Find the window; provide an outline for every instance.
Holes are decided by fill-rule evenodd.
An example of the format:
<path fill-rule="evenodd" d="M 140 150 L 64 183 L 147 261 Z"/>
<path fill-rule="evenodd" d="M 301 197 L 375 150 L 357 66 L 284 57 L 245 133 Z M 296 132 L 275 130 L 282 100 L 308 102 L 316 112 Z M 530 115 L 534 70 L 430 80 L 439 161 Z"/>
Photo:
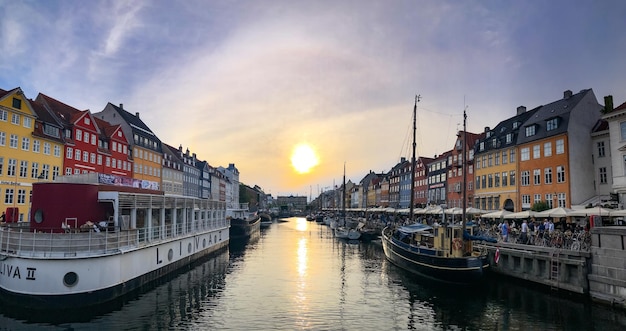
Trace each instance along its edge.
<path fill-rule="evenodd" d="M 552 155 L 552 146 L 551 142 L 547 142 L 545 143 L 544 144 L 544 157 L 548 157 Z"/>
<path fill-rule="evenodd" d="M 19 173 L 20 178 L 25 178 L 27 177 L 28 167 L 28 161 L 20 161 L 20 175 Z"/>
<path fill-rule="evenodd" d="M 0 132 L 0 146 L 5 146 L 6 144 L 6 133 L 4 132 Z"/>
<path fill-rule="evenodd" d="M 522 171 L 521 174 L 521 181 L 520 185 L 523 186 L 529 186 L 530 184 L 530 172 L 528 171 Z"/>
<path fill-rule="evenodd" d="M 87 151 L 83 151 L 83 162 L 88 162 L 89 160 L 89 152 Z"/>
<path fill-rule="evenodd" d="M 43 178 L 41 178 L 46 180 L 49 179 L 49 167 L 51 167 L 47 164 L 43 164 L 42 166 L 42 170 Z"/>
<path fill-rule="evenodd" d="M 529 137 L 535 135 L 535 127 L 536 126 L 532 125 L 525 128 L 526 137 Z"/>
<path fill-rule="evenodd" d="M 53 166 L 52 179 L 53 180 L 54 180 L 59 176 L 60 172 L 60 168 L 57 166 Z"/>
<path fill-rule="evenodd" d="M 510 144 L 511 143 L 513 138 L 513 134 L 512 133 L 508 133 L 506 136 L 506 144 Z"/>
<path fill-rule="evenodd" d="M 522 148 L 520 153 L 521 157 L 521 161 L 528 161 L 530 158 L 530 150 L 527 146 L 526 148 Z"/>
<path fill-rule="evenodd" d="M 536 203 L 541 202 L 541 194 L 534 194 L 534 198 L 533 203 Z"/>
<path fill-rule="evenodd" d="M 1 176 L 3 172 L 4 158 L 5 157 L 0 157 L 0 176 Z"/>
<path fill-rule="evenodd" d="M 556 141 L 556 154 L 563 154 L 564 152 L 564 140 L 562 139 L 560 139 Z"/>
<path fill-rule="evenodd" d="M 24 127 L 27 128 L 31 128 L 32 124 L 32 119 L 29 117 L 24 117 L 23 124 Z"/>
<path fill-rule="evenodd" d="M 546 129 L 547 131 L 551 131 L 557 129 L 558 127 L 558 118 L 554 118 L 549 120 L 546 122 Z"/>
<path fill-rule="evenodd" d="M 510 163 L 515 163 L 516 161 L 515 149 L 513 148 L 511 149 L 510 150 Z"/>
<path fill-rule="evenodd" d="M 114 141 L 112 141 L 111 146 L 112 146 L 112 150 L 115 150 L 117 146 L 117 143 Z"/>
<path fill-rule="evenodd" d="M 12 116 L 11 123 L 15 125 L 19 125 L 20 123 L 20 115 L 18 114 L 12 114 Z"/>
<path fill-rule="evenodd" d="M 21 109 L 21 99 L 15 98 L 13 98 L 12 103 L 12 107 L 17 109 Z"/>
<path fill-rule="evenodd" d="M 96 162 L 96 157 L 95 153 L 90 153 L 90 163 L 95 164 Z"/>
<path fill-rule="evenodd" d="M 491 174 L 486 175 L 488 176 L 488 186 L 489 188 L 493 187 L 493 175 Z"/>
<path fill-rule="evenodd" d="M 85 132 L 84 135 L 84 141 L 85 143 L 89 143 L 90 139 L 89 140 L 90 135 L 89 132 Z"/>
<path fill-rule="evenodd" d="M 31 178 L 33 179 L 37 179 L 39 174 L 39 166 L 38 162 L 33 162 L 31 165 Z"/>
<path fill-rule="evenodd" d="M 502 172 L 502 186 L 504 187 L 508 185 L 508 180 L 507 182 L 508 176 L 507 178 L 508 173 L 506 172 Z"/>
<path fill-rule="evenodd" d="M 506 150 L 503 150 L 502 153 L 502 164 L 507 164 L 508 162 L 508 155 Z"/>
<path fill-rule="evenodd" d="M 499 173 L 495 173 L 494 176 L 494 183 L 495 187 L 500 187 L 500 175 Z"/>
<path fill-rule="evenodd" d="M 495 154 L 495 164 L 497 167 L 500 163 L 500 154 L 501 153 L 497 152 Z"/>
<path fill-rule="evenodd" d="M 475 187 L 476 185 L 476 189 L 480 189 L 481 188 L 480 183 L 480 177 L 477 176 L 475 180 L 476 182 Z"/>
<path fill-rule="evenodd" d="M 553 198 L 553 194 L 549 193 L 545 195 L 545 200 L 549 208 L 554 208 Z"/>
<path fill-rule="evenodd" d="M 60 146 L 56 145 L 54 147 L 54 156 L 56 157 L 60 157 L 61 155 L 61 151 Z"/>
<path fill-rule="evenodd" d="M 8 112 L 5 110 L 1 110 L 0 108 L 0 121 L 2 121 L 6 122 L 8 118 Z"/>
<path fill-rule="evenodd" d="M 530 200 L 530 195 L 522 195 L 522 208 L 529 208 L 531 207 Z"/>
<path fill-rule="evenodd" d="M 47 135 L 58 138 L 60 137 L 60 129 L 57 127 L 52 126 L 44 124 L 44 133 Z M 68 138 L 72 137 L 68 135 L 67 138 Z"/>
<path fill-rule="evenodd" d="M 565 168 L 562 166 L 557 166 L 556 173 L 557 171 L 557 183 L 564 183 L 565 181 Z"/>
<path fill-rule="evenodd" d="M 97 163 L 98 165 L 102 165 L 102 155 L 97 155 Z"/>
<path fill-rule="evenodd" d="M 566 206 L 566 194 L 564 193 L 558 193 L 557 196 L 558 203 L 558 207 L 562 207 L 565 208 Z"/>
<path fill-rule="evenodd" d="M 599 170 L 599 180 L 601 184 L 606 184 L 607 182 L 607 168 L 605 167 L 600 167 Z"/>
<path fill-rule="evenodd" d="M 81 141 L 82 139 L 82 130 L 78 129 L 76 129 L 76 139 L 77 141 Z"/>
<path fill-rule="evenodd" d="M 30 139 L 26 137 L 23 137 L 22 140 L 22 147 L 21 145 L 22 150 L 27 151 L 29 151 L 30 147 Z"/>
<path fill-rule="evenodd" d="M 17 161 L 14 159 L 9 159 L 7 171 L 7 176 L 12 177 L 16 176 L 16 165 Z"/>
<path fill-rule="evenodd" d="M 552 184 L 552 173 L 551 168 L 545 168 L 544 171 L 544 176 L 545 184 Z"/>
<path fill-rule="evenodd" d="M 493 155 L 491 152 L 488 156 L 488 165 L 489 167 L 493 166 Z"/>
<path fill-rule="evenodd" d="M 71 167 L 67 167 L 65 170 L 65 175 L 69 175 L 68 176 L 72 174 L 72 171 Z"/>
<path fill-rule="evenodd" d="M 25 204 L 25 202 L 26 190 L 22 189 L 18 189 L 17 204 L 21 204 L 21 205 Z"/>
<path fill-rule="evenodd" d="M 68 159 L 72 159 L 73 157 L 73 148 L 69 147 L 67 147 L 66 154 L 66 158 Z"/>
<path fill-rule="evenodd" d="M 533 184 L 536 185 L 540 185 L 541 183 L 541 173 L 540 169 L 534 169 L 533 172 Z"/>
<path fill-rule="evenodd" d="M 86 125 L 90 125 L 90 121 L 89 117 L 85 117 L 84 120 L 84 124 Z"/>
<path fill-rule="evenodd" d="M 110 167 L 111 165 L 111 161 L 110 157 L 107 156 L 105 160 L 105 163 L 106 167 Z"/>
<path fill-rule="evenodd" d="M 33 142 L 33 152 L 38 153 L 40 152 L 40 141 L 36 139 L 34 139 Z"/>
<path fill-rule="evenodd" d="M 626 140 L 626 122 L 621 122 L 620 125 L 621 139 L 622 141 Z"/>
<path fill-rule="evenodd" d="M 80 161 L 81 157 L 81 151 L 78 149 L 76 149 L 75 152 L 75 159 L 76 161 Z"/>
<path fill-rule="evenodd" d="M 9 147 L 12 148 L 17 149 L 18 145 L 18 136 L 15 134 L 11 134 L 10 137 L 10 142 Z"/>
<path fill-rule="evenodd" d="M 14 192 L 13 188 L 7 188 L 5 191 L 5 201 L 4 199 L 5 204 L 13 204 L 13 198 Z"/>
<path fill-rule="evenodd" d="M 45 155 L 50 155 L 50 151 L 51 147 L 50 143 L 46 142 L 44 142 L 44 146 L 43 153 Z"/>
<path fill-rule="evenodd" d="M 79 175 L 80 173 L 80 169 L 76 168 L 75 170 L 74 168 L 74 173 L 75 175 Z"/>
<path fill-rule="evenodd" d="M 509 175 L 510 183 L 511 186 L 515 186 L 516 184 L 515 171 L 510 171 Z"/>
<path fill-rule="evenodd" d="M 92 145 L 96 145 L 96 135 L 94 134 L 92 134 L 91 139 L 91 143 Z"/>
<path fill-rule="evenodd" d="M 598 157 L 605 157 L 605 150 L 604 141 L 601 141 L 597 143 L 598 155 Z"/>

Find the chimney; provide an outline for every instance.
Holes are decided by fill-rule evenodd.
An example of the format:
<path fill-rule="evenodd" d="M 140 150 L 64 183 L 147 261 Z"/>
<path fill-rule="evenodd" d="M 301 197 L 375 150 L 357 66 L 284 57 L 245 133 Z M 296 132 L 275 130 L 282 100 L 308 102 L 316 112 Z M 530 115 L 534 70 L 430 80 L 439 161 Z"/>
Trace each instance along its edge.
<path fill-rule="evenodd" d="M 524 106 L 521 106 L 517 107 L 517 115 L 519 115 L 525 112 L 526 112 L 527 108 Z"/>
<path fill-rule="evenodd" d="M 135 114 L 138 119 L 140 118 L 139 113 L 140 112 L 136 112 Z"/>
<path fill-rule="evenodd" d="M 119 108 L 123 110 L 123 103 L 120 103 L 119 106 Z"/>
<path fill-rule="evenodd" d="M 613 100 L 612 95 L 609 95 L 604 97 L 604 101 L 605 105 L 604 113 L 607 113 L 613 111 L 614 107 L 613 104 Z"/>
<path fill-rule="evenodd" d="M 490 127 L 486 126 L 484 129 L 485 134 L 486 133 L 490 131 Z"/>
<path fill-rule="evenodd" d="M 570 98 L 572 95 L 572 91 L 570 90 L 565 90 L 563 94 L 565 96 L 562 98 L 566 99 Z"/>
<path fill-rule="evenodd" d="M 406 161 L 406 158 L 405 157 L 401 157 L 401 162 L 400 160 L 401 163 Z"/>

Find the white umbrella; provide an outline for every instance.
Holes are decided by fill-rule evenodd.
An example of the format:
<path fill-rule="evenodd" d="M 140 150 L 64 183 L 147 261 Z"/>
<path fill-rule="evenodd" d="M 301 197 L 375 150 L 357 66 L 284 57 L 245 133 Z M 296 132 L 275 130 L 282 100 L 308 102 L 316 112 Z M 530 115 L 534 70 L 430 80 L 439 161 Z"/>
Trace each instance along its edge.
<path fill-rule="evenodd" d="M 594 215 L 605 216 L 610 216 L 611 210 L 599 207 L 596 207 L 592 208 L 575 210 L 567 214 L 569 215 L 566 216 L 573 216 L 582 217 Z"/>
<path fill-rule="evenodd" d="M 626 210 L 622 209 L 623 210 L 614 210 L 610 212 L 610 216 L 613 217 L 625 217 L 626 215 Z"/>
<path fill-rule="evenodd" d="M 527 211 L 516 212 L 518 213 L 512 213 L 504 216 L 504 218 L 509 219 L 520 219 L 534 217 L 536 213 L 536 212 L 529 210 L 525 210 Z"/>
<path fill-rule="evenodd" d="M 463 210 L 462 208 L 454 207 L 452 208 L 445 209 L 445 214 L 451 215 L 461 215 Z"/>
<path fill-rule="evenodd" d="M 466 214 L 478 215 L 487 213 L 487 211 L 472 207 L 467 207 L 466 210 Z"/>
<path fill-rule="evenodd" d="M 536 213 L 535 216 L 538 217 L 567 217 L 570 213 L 574 211 L 574 210 L 568 208 L 558 207 L 556 208 L 555 208 Z"/>
<path fill-rule="evenodd" d="M 503 210 L 497 210 L 499 211 L 490 212 L 482 215 L 480 216 L 484 218 L 488 218 L 495 219 L 502 218 L 507 215 L 512 213 L 509 211 Z"/>

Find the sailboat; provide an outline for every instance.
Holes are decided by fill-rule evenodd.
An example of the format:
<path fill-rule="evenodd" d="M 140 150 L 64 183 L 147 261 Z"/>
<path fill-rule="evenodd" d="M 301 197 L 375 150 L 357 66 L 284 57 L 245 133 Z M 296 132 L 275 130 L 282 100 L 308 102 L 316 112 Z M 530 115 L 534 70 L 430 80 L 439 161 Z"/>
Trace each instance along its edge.
<path fill-rule="evenodd" d="M 483 238 L 472 236 L 472 228 L 466 229 L 465 215 L 466 207 L 466 148 L 466 115 L 464 110 L 463 153 L 463 211 L 461 224 L 448 224 L 431 226 L 420 223 L 413 223 L 413 200 L 415 188 L 415 173 L 414 168 L 416 164 L 415 156 L 416 116 L 417 106 L 420 96 L 416 95 L 413 113 L 413 135 L 411 177 L 411 195 L 410 212 L 411 224 L 404 226 L 388 226 L 383 229 L 382 236 L 383 249 L 386 257 L 390 262 L 410 272 L 439 281 L 447 283 L 465 284 L 481 280 L 489 267 L 486 250 L 473 250 L 473 240 L 483 240 L 492 241 L 491 238 Z"/>
<path fill-rule="evenodd" d="M 351 228 L 346 220 L 346 212 L 345 208 L 346 194 L 345 171 L 345 162 L 344 164 L 344 170 L 342 192 L 342 212 L 341 217 L 343 218 L 334 229 L 335 237 L 342 239 L 357 240 L 360 238 L 361 234 L 357 229 Z"/>

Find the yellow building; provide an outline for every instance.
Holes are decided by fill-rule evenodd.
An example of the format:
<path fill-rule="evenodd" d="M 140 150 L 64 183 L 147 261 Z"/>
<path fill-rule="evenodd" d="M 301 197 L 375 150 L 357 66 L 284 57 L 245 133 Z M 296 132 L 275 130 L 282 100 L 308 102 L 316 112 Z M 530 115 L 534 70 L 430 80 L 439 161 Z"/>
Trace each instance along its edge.
<path fill-rule="evenodd" d="M 528 111 L 523 106 L 517 108 L 517 115 L 501 122 L 493 129 L 485 128 L 485 138 L 481 139 L 476 146 L 474 162 L 475 166 L 475 184 L 474 207 L 486 210 L 496 210 L 505 209 L 511 211 L 520 211 L 518 192 L 518 180 L 517 143 L 518 134 L 522 124 L 536 112 L 538 108 Z"/>
<path fill-rule="evenodd" d="M 8 91 L 0 89 L 0 208 L 3 212 L 10 208 L 11 212 L 4 216 L 9 220 L 27 221 L 29 217 L 30 200 L 33 182 L 44 180 L 52 180 L 61 174 L 63 160 L 62 155 L 63 147 L 60 128 L 41 121 L 38 115 L 38 111 L 45 111 L 43 107 L 27 99 L 19 87 Z"/>

